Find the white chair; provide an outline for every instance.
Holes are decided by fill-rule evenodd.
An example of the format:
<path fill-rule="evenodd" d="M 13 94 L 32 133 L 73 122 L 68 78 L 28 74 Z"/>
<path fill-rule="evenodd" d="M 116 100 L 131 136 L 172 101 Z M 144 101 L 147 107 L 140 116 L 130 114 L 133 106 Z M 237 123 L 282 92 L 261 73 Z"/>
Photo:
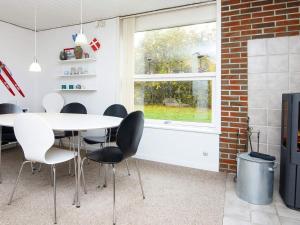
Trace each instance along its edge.
<path fill-rule="evenodd" d="M 60 113 L 60 112 L 64 105 L 64 100 L 62 96 L 58 93 L 52 92 L 54 93 L 48 93 L 48 94 L 44 96 L 42 103 L 43 108 L 44 108 L 47 113 Z M 64 132 L 62 131 L 54 131 L 55 136 L 64 136 Z M 61 139 L 59 139 L 59 145 L 61 148 L 62 143 Z"/>
<path fill-rule="evenodd" d="M 60 112 L 64 105 L 64 100 L 62 96 L 58 93 L 50 93 L 44 96 L 42 104 L 46 112 L 51 113 L 60 113 Z"/>
<path fill-rule="evenodd" d="M 30 114 L 21 114 L 16 117 L 14 124 L 14 129 L 15 135 L 24 152 L 25 160 L 22 164 L 14 187 L 9 200 L 9 205 L 11 204 L 13 196 L 17 186 L 23 167 L 27 163 L 36 162 L 51 165 L 51 176 L 53 184 L 54 196 L 54 223 L 56 224 L 57 221 L 56 216 L 56 164 L 68 161 L 74 158 L 75 166 L 75 172 L 76 170 L 76 153 L 69 151 L 53 147 L 54 141 L 54 134 L 50 126 L 40 116 L 28 113 Z M 37 139 L 36 137 L 37 132 L 39 137 Z M 76 175 L 75 180 L 76 182 Z"/>

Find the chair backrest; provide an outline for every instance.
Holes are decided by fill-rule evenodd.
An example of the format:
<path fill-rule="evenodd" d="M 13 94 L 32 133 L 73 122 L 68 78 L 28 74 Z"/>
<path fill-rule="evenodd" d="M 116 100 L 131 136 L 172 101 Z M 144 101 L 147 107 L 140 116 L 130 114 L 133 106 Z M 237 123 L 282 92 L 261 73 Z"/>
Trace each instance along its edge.
<path fill-rule="evenodd" d="M 47 151 L 51 148 L 54 143 L 54 134 L 51 128 L 46 121 L 42 118 L 40 116 L 28 113 L 24 113 L 17 116 L 14 122 L 14 130 L 16 138 L 21 146 L 24 152 L 25 157 L 27 160 L 44 163 L 47 163 L 45 157 Z"/>
<path fill-rule="evenodd" d="M 116 117 L 125 118 L 128 114 L 126 109 L 123 105 L 119 104 L 114 104 L 110 106 L 104 111 L 103 115 L 112 116 Z"/>
<path fill-rule="evenodd" d="M 0 105 L 0 114 L 7 114 L 22 113 L 22 109 L 18 106 L 14 104 L 8 103 L 3 103 L 1 104 Z M 2 133 L 13 133 L 13 128 L 9 127 L 2 127 Z"/>
<path fill-rule="evenodd" d="M 4 103 L 0 104 L 0 114 L 9 114 L 18 113 L 22 113 L 22 109 L 18 106 L 14 104 L 8 103 Z"/>
<path fill-rule="evenodd" d="M 87 114 L 87 110 L 85 106 L 83 104 L 75 102 L 71 103 L 70 103 L 64 106 L 60 112 L 62 113 L 66 113 L 83 114 Z"/>
<path fill-rule="evenodd" d="M 124 118 L 128 115 L 128 113 L 126 109 L 123 105 L 119 104 L 114 104 L 110 106 L 104 111 L 103 115 Z M 110 136 L 111 137 L 107 136 L 107 141 L 111 141 L 112 142 L 116 141 L 116 137 L 118 129 L 119 128 L 112 128 L 110 131 Z M 109 135 L 108 133 L 107 135 Z"/>
<path fill-rule="evenodd" d="M 46 111 L 46 112 L 51 113 L 59 113 L 63 107 L 64 105 L 64 100 L 62 96 L 58 93 L 50 93 L 46 95 L 45 95 L 42 102 L 42 105 Z"/>
<path fill-rule="evenodd" d="M 66 105 L 62 108 L 61 113 L 65 113 L 82 114 L 87 114 L 87 110 L 85 106 L 83 104 L 75 102 L 74 102 Z M 77 136 L 78 134 L 78 132 L 76 131 L 74 132 L 70 131 L 66 131 L 64 132 L 66 136 L 70 136 L 74 135 Z"/>
<path fill-rule="evenodd" d="M 136 154 L 143 132 L 144 126 L 144 115 L 142 111 L 136 111 L 131 113 L 122 121 L 118 130 L 117 136 L 117 140 L 116 141 L 118 146 L 121 150 L 125 158 L 131 157 L 132 156 Z"/>

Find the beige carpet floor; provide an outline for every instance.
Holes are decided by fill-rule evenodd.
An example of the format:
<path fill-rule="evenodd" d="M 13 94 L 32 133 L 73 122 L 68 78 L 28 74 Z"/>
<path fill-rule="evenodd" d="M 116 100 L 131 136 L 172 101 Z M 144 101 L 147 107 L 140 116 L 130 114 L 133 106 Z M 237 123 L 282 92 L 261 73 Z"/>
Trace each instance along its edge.
<path fill-rule="evenodd" d="M 117 166 L 116 194 L 117 224 L 122 225 L 221 225 L 223 217 L 226 175 L 221 173 L 216 173 L 174 166 L 154 162 L 139 160 L 146 197 L 145 201 L 142 198 L 133 161 L 131 160 L 129 164 L 131 171 L 131 176 L 127 175 L 125 164 Z M 22 225 L 26 224 L 35 225 L 53 224 L 53 193 L 50 184 L 50 167 L 43 166 L 41 172 L 32 175 L 29 164 L 25 167 L 18 187 L 11 205 L 6 205 L 22 160 L 22 151 L 17 148 L 4 151 L 2 155 L 3 182 L 0 186 L 0 225 Z M 58 224 L 65 225 L 112 225 L 112 195 L 111 170 L 108 176 L 108 187 L 104 189 L 97 189 L 98 164 L 91 163 L 85 167 L 88 192 L 86 196 L 81 190 L 81 205 L 79 209 L 72 206 L 72 202 L 74 191 L 74 177 L 67 175 L 67 163 L 57 166 L 57 212 Z"/>

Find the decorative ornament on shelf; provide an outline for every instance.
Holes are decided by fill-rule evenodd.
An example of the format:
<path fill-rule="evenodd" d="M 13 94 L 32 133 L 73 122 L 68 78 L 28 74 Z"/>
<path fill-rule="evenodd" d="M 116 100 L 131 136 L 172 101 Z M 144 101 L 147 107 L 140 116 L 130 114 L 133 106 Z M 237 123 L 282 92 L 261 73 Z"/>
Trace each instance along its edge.
<path fill-rule="evenodd" d="M 82 59 L 83 54 L 83 50 L 81 46 L 76 46 L 74 50 L 75 58 L 78 59 Z"/>
<path fill-rule="evenodd" d="M 76 41 L 77 33 L 73 34 L 72 33 L 72 38 L 74 42 Z"/>
<path fill-rule="evenodd" d="M 100 42 L 96 39 L 98 38 L 93 38 L 93 40 L 89 43 L 91 44 L 89 44 L 93 51 L 95 52 L 99 50 L 101 46 Z"/>
<path fill-rule="evenodd" d="M 67 60 L 67 55 L 65 51 L 64 50 L 60 52 L 60 60 Z"/>

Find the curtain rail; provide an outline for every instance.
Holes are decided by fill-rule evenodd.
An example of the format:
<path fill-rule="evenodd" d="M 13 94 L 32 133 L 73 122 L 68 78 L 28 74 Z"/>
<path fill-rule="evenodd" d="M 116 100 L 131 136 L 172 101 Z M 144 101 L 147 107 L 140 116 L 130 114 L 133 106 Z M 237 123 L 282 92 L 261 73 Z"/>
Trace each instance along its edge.
<path fill-rule="evenodd" d="M 120 19 L 126 19 L 128 18 L 137 17 L 149 15 L 160 13 L 169 12 L 185 9 L 196 7 L 200 7 L 206 5 L 216 4 L 216 0 L 207 0 L 209 1 L 195 3 L 183 5 L 182 6 L 178 6 L 166 8 L 155 10 L 139 13 L 122 16 L 120 16 Z"/>

